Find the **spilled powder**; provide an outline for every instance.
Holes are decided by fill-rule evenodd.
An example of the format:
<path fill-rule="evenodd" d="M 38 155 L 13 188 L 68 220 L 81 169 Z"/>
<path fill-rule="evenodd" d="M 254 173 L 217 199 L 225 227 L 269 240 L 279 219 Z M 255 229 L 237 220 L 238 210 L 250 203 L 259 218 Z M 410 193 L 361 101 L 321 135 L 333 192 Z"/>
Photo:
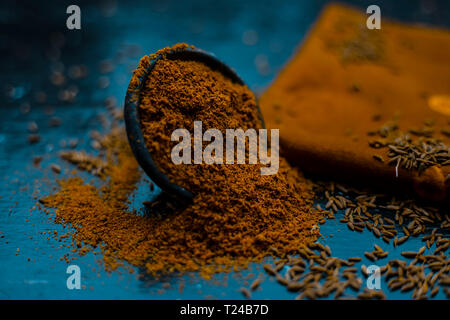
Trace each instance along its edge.
<path fill-rule="evenodd" d="M 268 255 L 284 257 L 288 254 L 296 254 L 307 244 L 316 240 L 319 236 L 318 222 L 322 219 L 322 215 L 311 208 L 313 192 L 308 182 L 281 157 L 277 175 L 261 176 L 260 165 L 184 165 L 174 169 L 166 157 L 170 154 L 170 135 L 173 128 L 186 128 L 191 131 L 193 120 L 203 120 L 205 128 L 214 127 L 221 130 L 227 128 L 261 128 L 255 98 L 248 88 L 232 82 L 219 73 L 200 63 L 191 61 L 174 61 L 160 56 L 151 79 L 147 82 L 140 98 L 142 125 L 148 148 L 163 172 L 168 173 L 170 179 L 194 192 L 196 196 L 191 205 L 183 206 L 169 202 L 162 197 L 149 205 L 142 214 L 132 209 L 128 200 L 141 178 L 139 169 L 129 147 L 123 127 L 113 128 L 102 140 L 100 145 L 106 155 L 102 162 L 101 187 L 95 187 L 76 177 L 59 180 L 60 191 L 40 200 L 46 207 L 53 208 L 55 222 L 70 226 L 71 230 L 64 238 L 70 236 L 76 252 L 83 254 L 95 248 L 101 249 L 106 270 L 114 270 L 124 261 L 156 276 L 173 272 L 199 271 L 201 275 L 207 278 L 215 272 L 236 270 L 245 267 L 251 262 L 259 262 Z M 144 57 L 134 75 L 141 74 L 150 61 L 148 57 Z M 77 162 L 77 167 L 82 170 L 90 167 Z"/>

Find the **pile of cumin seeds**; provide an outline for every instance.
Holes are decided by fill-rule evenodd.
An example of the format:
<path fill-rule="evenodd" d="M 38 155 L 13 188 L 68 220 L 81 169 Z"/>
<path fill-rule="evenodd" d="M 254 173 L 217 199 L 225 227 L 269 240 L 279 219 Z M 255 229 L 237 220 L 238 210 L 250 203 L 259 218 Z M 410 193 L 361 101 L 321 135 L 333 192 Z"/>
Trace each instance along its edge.
<path fill-rule="evenodd" d="M 365 298 L 360 296 L 363 283 L 363 279 L 358 274 L 358 269 L 354 265 L 362 260 L 360 257 L 351 257 L 347 259 L 343 259 L 333 256 L 330 248 L 319 243 L 311 243 L 301 249 L 299 256 L 288 256 L 286 260 L 277 260 L 274 265 L 268 264 L 263 265 L 263 270 L 289 291 L 297 293 L 296 300 L 309 299 L 314 299 L 332 297 L 335 299 L 344 299 Z M 251 284 L 250 288 L 241 288 L 241 292 L 245 298 L 251 298 L 251 292 L 256 290 L 260 284 L 260 278 L 258 278 Z M 386 297 L 383 291 L 379 290 L 375 292 L 370 292 L 370 298 L 377 299 L 385 299 Z M 358 296 L 353 296 L 345 293 L 348 288 Z"/>
<path fill-rule="evenodd" d="M 92 185 L 79 178 L 62 178 L 59 182 L 59 188 L 52 195 L 39 199 L 46 209 L 54 212 L 55 222 L 69 227 L 70 231 L 64 236 L 75 247 L 73 252 L 83 254 L 92 250 L 100 249 L 107 270 L 114 270 L 125 261 L 156 277 L 176 273 L 197 272 L 205 278 L 210 278 L 214 273 L 231 271 L 247 268 L 249 263 L 259 261 L 271 254 L 270 247 L 276 247 L 278 255 L 282 257 L 293 252 L 302 244 L 316 240 L 320 236 L 318 222 L 323 217 L 312 208 L 313 196 L 310 185 L 297 169 L 293 168 L 281 157 L 278 175 L 261 176 L 259 165 L 221 166 L 215 171 L 208 165 L 197 175 L 177 175 L 187 183 L 198 184 L 192 205 L 177 206 L 167 202 L 169 217 L 159 214 L 137 215 L 129 200 L 141 178 L 139 167 L 129 147 L 123 127 L 118 125 L 113 111 L 111 129 L 104 126 L 105 134 L 91 132 L 92 146 L 98 152 L 98 156 L 92 156 L 82 151 L 64 151 L 59 155 L 65 160 L 75 165 L 81 171 L 86 171 L 100 178 L 95 180 L 100 186 Z M 190 68 L 201 75 L 212 73 L 221 79 L 222 85 L 228 88 L 238 86 L 202 63 L 178 61 L 185 76 L 180 78 L 178 73 L 172 68 L 174 61 L 161 59 L 152 71 L 160 71 L 168 87 L 158 84 L 162 91 L 155 95 L 149 94 L 147 98 L 161 97 L 161 106 L 165 111 L 164 97 L 181 98 L 187 108 L 191 100 L 200 101 L 196 107 L 204 112 L 204 126 L 211 121 L 219 121 L 225 130 L 237 121 L 226 111 L 231 109 L 238 119 L 237 124 L 260 127 L 256 99 L 249 89 L 241 85 L 229 96 L 225 94 L 220 95 L 221 88 L 215 88 L 219 105 L 223 105 L 223 117 L 213 109 L 209 99 L 204 100 L 211 92 L 204 93 L 218 84 L 218 80 L 211 75 L 200 77 L 208 79 L 210 87 L 195 85 L 191 90 L 196 99 L 186 98 L 185 86 L 180 86 L 176 91 L 170 86 L 174 84 L 192 85 Z M 169 120 L 175 116 L 182 124 L 189 119 L 179 110 L 175 112 L 166 110 Z M 135 75 L 141 73 L 151 58 L 144 57 Z M 236 94 L 243 100 L 238 109 L 233 103 Z M 149 205 L 154 209 L 160 204 L 156 201 Z M 156 130 L 159 135 L 173 130 Z M 113 129 L 118 131 L 113 137 L 109 138 Z M 225 118 L 231 125 L 221 123 Z M 249 109 L 247 113 L 243 112 L 244 105 Z M 193 166 L 186 166 L 189 173 Z M 110 107 L 112 103 L 108 101 L 105 106 Z M 165 135 L 169 142 L 171 135 Z"/>
<path fill-rule="evenodd" d="M 336 53 L 344 64 L 364 62 L 368 61 L 376 63 L 383 63 L 385 56 L 385 48 L 386 38 L 380 33 L 374 33 L 356 22 L 347 20 L 336 22 L 336 29 L 339 29 L 341 35 L 347 34 L 346 38 L 339 37 L 337 41 L 335 36 L 330 36 L 324 37 L 325 45 Z"/>
<path fill-rule="evenodd" d="M 369 141 L 369 146 L 376 149 L 385 148 L 389 148 L 388 157 L 389 157 L 388 164 L 395 165 L 395 169 L 396 177 L 398 177 L 398 168 L 401 167 L 408 170 L 417 170 L 420 174 L 426 169 L 432 166 L 438 165 L 443 166 L 450 165 L 450 146 L 443 143 L 441 139 L 434 137 L 434 122 L 426 121 L 423 128 L 417 129 L 411 129 L 406 133 L 401 132 L 396 122 L 391 122 L 386 124 L 377 131 L 367 132 L 371 136 L 377 137 Z M 374 158 L 383 162 L 383 158 L 375 153 Z"/>
<path fill-rule="evenodd" d="M 318 183 L 316 186 L 316 194 L 323 194 L 326 203 L 325 210 L 329 210 L 331 214 L 336 214 L 339 210 L 343 210 L 343 216 L 339 221 L 346 224 L 350 230 L 361 232 L 366 229 L 373 233 L 377 237 L 389 244 L 392 239 L 394 246 L 401 245 L 411 236 L 418 236 L 433 228 L 450 229 L 450 217 L 446 208 L 441 208 L 433 206 L 420 204 L 417 200 L 411 199 L 399 199 L 393 196 L 384 194 L 373 194 L 367 191 L 363 191 L 333 183 Z M 319 204 L 317 209 L 323 209 Z"/>

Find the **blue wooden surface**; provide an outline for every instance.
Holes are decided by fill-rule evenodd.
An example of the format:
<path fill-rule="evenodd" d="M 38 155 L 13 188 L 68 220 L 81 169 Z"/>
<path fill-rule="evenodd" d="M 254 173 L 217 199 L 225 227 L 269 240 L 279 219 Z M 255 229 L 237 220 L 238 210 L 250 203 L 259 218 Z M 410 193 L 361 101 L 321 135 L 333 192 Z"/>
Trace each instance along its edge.
<path fill-rule="evenodd" d="M 195 274 L 182 277 L 186 284 L 182 294 L 177 290 L 181 279 L 176 276 L 163 281 L 139 280 L 126 270 L 106 274 L 94 255 L 90 254 L 73 261 L 81 267 L 84 290 L 67 290 L 66 285 L 66 263 L 59 259 L 69 250 L 40 232 L 61 228 L 50 223 L 44 215 L 29 210 L 35 205 L 34 190 L 39 189 L 42 195 L 48 194 L 54 185 L 55 174 L 49 169 L 50 163 L 58 163 L 66 171 L 72 167 L 57 158 L 63 140 L 76 138 L 80 140 L 77 149 L 92 150 L 89 144 L 89 130 L 102 130 L 96 117 L 105 111 L 103 102 L 106 97 L 112 96 L 122 103 L 130 74 L 141 56 L 177 42 L 188 42 L 213 53 L 236 70 L 252 89 L 259 93 L 268 85 L 302 40 L 326 1 L 163 1 L 151 2 L 125 1 L 111 5 L 115 1 L 104 1 L 94 5 L 83 1 L 78 2 L 82 10 L 82 31 L 66 31 L 65 26 L 67 0 L 44 3 L 33 1 L 3 1 L 0 7 L 1 28 L 0 35 L 1 68 L 0 133 L 0 299 L 111 299 L 166 299 L 243 298 L 238 289 L 243 285 L 243 278 L 251 272 L 258 274 L 261 266 L 255 265 L 241 273 L 218 275 L 211 281 L 200 280 Z M 322 226 L 323 242 L 329 244 L 335 257 L 361 256 L 376 243 L 390 252 L 389 259 L 400 258 L 400 250 L 417 250 L 422 244 L 419 238 L 410 240 L 400 249 L 389 246 L 366 231 L 362 233 L 350 232 L 344 225 L 333 219 Z M 381 6 L 383 16 L 389 16 L 405 21 L 450 26 L 449 3 L 445 1 L 376 1 Z M 49 76 L 52 71 L 84 63 L 90 69 L 89 76 L 81 80 L 71 80 L 63 88 L 73 84 L 78 87 L 78 93 L 74 103 L 63 103 L 58 98 L 59 89 L 50 83 Z M 254 292 L 253 299 L 291 299 L 296 296 L 277 283 L 266 278 L 261 290 Z M 121 64 L 116 64 L 112 73 L 101 74 L 98 68 L 100 61 L 115 59 L 122 53 L 126 53 Z M 42 141 L 29 146 L 27 126 L 31 121 L 37 122 Z M 138 189 L 134 205 L 138 208 L 143 199 L 152 198 L 145 187 Z M 56 128 L 49 125 L 49 111 L 62 120 L 62 125 Z M 31 158 L 36 155 L 44 155 L 40 169 L 33 168 Z M 408 299 L 411 294 L 387 293 L 391 299 Z M 364 9 L 374 1 L 348 1 Z M 46 92 L 46 101 L 40 104 L 33 98 L 41 92 Z M 110 85 L 103 89 L 98 89 L 98 81 L 106 81 L 100 77 L 107 77 Z M 31 106 L 30 112 L 26 114 L 22 112 L 26 103 Z M 162 291 L 163 282 L 171 282 L 171 287 Z M 446 298 L 441 292 L 436 298 Z M 388 259 L 382 259 L 379 264 L 384 264 Z"/>

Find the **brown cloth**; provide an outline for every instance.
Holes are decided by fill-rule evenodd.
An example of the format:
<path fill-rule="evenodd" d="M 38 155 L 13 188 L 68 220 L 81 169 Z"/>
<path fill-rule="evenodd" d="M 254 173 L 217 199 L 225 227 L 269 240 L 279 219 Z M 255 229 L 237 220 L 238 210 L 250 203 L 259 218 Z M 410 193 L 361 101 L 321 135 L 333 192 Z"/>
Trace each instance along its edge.
<path fill-rule="evenodd" d="M 395 119 L 400 129 L 406 132 L 410 129 L 423 127 L 425 119 L 434 121 L 434 137 L 441 139 L 448 146 L 450 118 L 450 35 L 448 31 L 420 26 L 411 26 L 389 21 L 382 16 L 381 30 L 369 30 L 366 26 L 367 14 L 345 6 L 332 4 L 326 8 L 299 50 L 260 98 L 260 104 L 267 126 L 280 129 L 281 153 L 304 170 L 319 173 L 331 178 L 359 181 L 369 186 L 393 187 L 400 191 L 413 190 L 423 197 L 435 200 L 448 200 L 450 165 L 430 167 L 420 174 L 415 170 L 399 169 L 396 177 L 395 166 L 374 159 L 375 153 L 388 160 L 388 149 L 374 149 L 369 146 L 368 132 L 378 130 L 383 124 Z"/>

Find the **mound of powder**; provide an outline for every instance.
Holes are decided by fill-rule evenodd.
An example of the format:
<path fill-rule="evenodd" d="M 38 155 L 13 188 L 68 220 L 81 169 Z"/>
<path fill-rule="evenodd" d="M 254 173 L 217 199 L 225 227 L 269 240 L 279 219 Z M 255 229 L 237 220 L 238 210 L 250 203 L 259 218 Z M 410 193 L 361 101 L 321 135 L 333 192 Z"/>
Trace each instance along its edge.
<path fill-rule="evenodd" d="M 259 262 L 268 255 L 283 257 L 289 254 L 296 254 L 307 244 L 316 240 L 320 236 L 318 224 L 323 215 L 311 208 L 313 194 L 310 184 L 281 157 L 278 174 L 261 176 L 260 164 L 221 165 L 217 164 L 180 165 L 176 166 L 170 161 L 170 152 L 175 142 L 170 141 L 170 135 L 175 128 L 186 128 L 192 132 L 193 121 L 202 120 L 204 129 L 211 128 L 222 130 L 226 128 L 261 128 L 254 95 L 247 87 L 233 82 L 202 63 L 191 61 L 178 61 L 167 59 L 162 54 L 157 61 L 151 76 L 145 84 L 140 97 L 140 111 L 142 126 L 148 149 L 162 171 L 166 173 L 172 181 L 194 192 L 195 196 L 191 205 L 184 206 L 162 201 L 153 204 L 149 214 L 140 215 L 128 207 L 127 199 L 134 190 L 139 178 L 138 166 L 127 144 L 123 128 L 117 128 L 105 136 L 106 143 L 101 144 L 107 152 L 106 167 L 102 169 L 106 177 L 101 188 L 86 184 L 78 177 L 60 181 L 61 191 L 40 200 L 47 206 L 55 209 L 55 221 L 72 227 L 70 234 L 77 249 L 81 253 L 96 247 L 101 248 L 106 266 L 111 269 L 116 268 L 122 260 L 139 267 L 153 275 L 165 274 L 177 271 L 199 271 L 205 278 L 218 271 L 228 271 L 247 266 L 251 262 Z M 135 77 L 143 72 L 152 60 L 145 56 L 134 73 Z M 159 214 L 162 206 L 170 211 L 166 214 Z"/>

